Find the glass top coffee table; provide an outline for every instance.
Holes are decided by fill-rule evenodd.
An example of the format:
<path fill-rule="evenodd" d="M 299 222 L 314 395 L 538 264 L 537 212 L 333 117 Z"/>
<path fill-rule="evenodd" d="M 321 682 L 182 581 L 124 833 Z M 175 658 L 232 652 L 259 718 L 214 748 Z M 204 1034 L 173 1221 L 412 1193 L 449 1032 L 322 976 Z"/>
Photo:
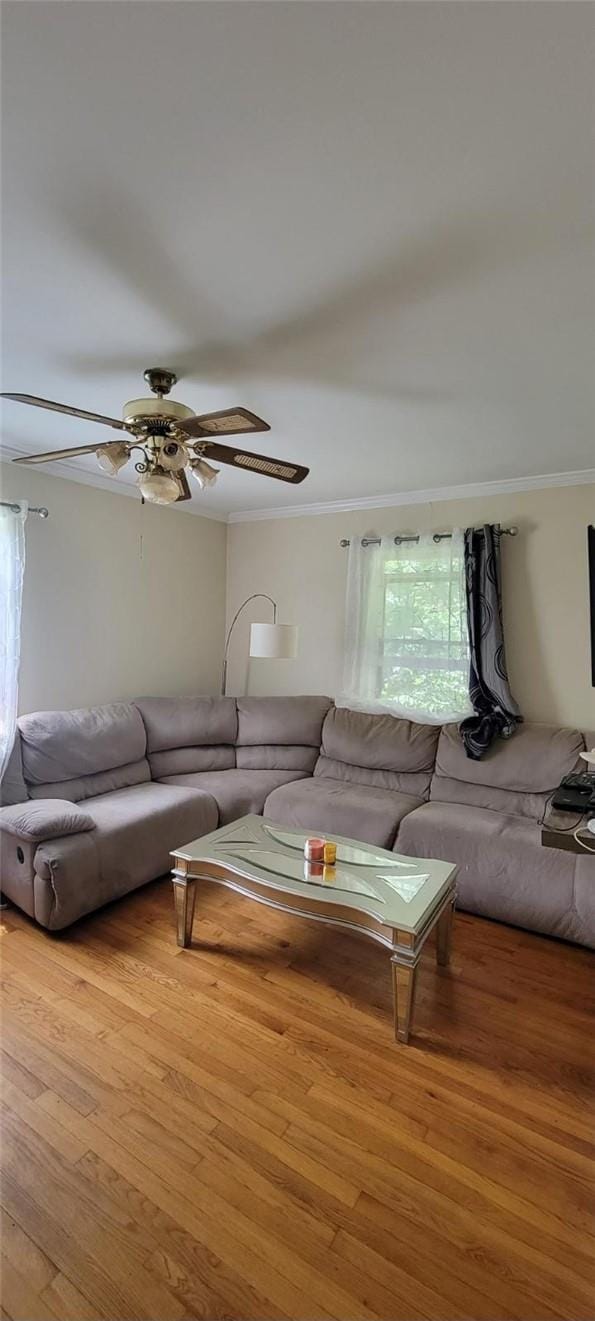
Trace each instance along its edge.
<path fill-rule="evenodd" d="M 441 966 L 449 963 L 456 867 L 445 861 L 410 858 L 339 836 L 329 836 L 338 846 L 335 866 L 305 862 L 304 853 L 305 832 L 280 826 L 258 815 L 250 815 L 172 851 L 175 864 L 172 873 L 177 921 L 177 942 L 185 948 L 191 944 L 197 880 L 218 882 L 255 901 L 303 917 L 361 932 L 390 950 L 393 979 L 395 1037 L 398 1041 L 407 1042 L 410 1029 L 417 968 L 423 946 L 430 933 L 437 927 L 437 961 Z"/>

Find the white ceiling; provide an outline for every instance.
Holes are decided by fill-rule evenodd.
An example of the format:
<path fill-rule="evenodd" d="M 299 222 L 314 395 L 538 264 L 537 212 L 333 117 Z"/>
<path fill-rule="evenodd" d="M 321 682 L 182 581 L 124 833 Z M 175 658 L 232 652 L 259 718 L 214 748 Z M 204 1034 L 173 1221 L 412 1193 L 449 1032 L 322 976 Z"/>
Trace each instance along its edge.
<path fill-rule="evenodd" d="M 145 393 L 142 368 L 155 364 L 175 368 L 181 379 L 173 394 L 199 412 L 241 403 L 267 418 L 273 430 L 252 447 L 311 466 L 311 476 L 298 488 L 224 468 L 216 490 L 195 497 L 195 504 L 216 514 L 590 468 L 595 462 L 593 195 L 595 7 L 581 3 L 413 3 L 275 2 L 179 3 L 173 0 L 30 4 L 5 0 L 3 52 L 4 389 L 28 392 L 118 416 L 124 400 Z M 96 442 L 98 427 L 9 403 L 4 410 L 4 442 L 22 452 Z"/>

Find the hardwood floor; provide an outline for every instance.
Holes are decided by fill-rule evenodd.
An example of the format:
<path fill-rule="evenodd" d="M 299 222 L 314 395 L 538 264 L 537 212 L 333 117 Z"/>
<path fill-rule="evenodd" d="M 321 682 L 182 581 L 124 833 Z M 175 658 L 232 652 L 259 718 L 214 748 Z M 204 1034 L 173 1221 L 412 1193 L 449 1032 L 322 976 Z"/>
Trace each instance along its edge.
<path fill-rule="evenodd" d="M 2 914 L 3 1046 L 3 1317 L 24 1321 L 148 1318 L 153 1321 L 279 1318 L 402 1321 L 590 1319 L 595 1313 L 593 1190 L 593 957 L 589 952 L 458 914 L 451 970 L 435 969 L 432 948 L 423 956 L 411 1045 L 393 1043 L 389 958 L 370 942 L 272 912 L 213 886 L 198 893 L 193 949 L 176 948 L 170 884 L 162 881 L 91 917 L 60 937 L 49 937 L 13 909 Z"/>

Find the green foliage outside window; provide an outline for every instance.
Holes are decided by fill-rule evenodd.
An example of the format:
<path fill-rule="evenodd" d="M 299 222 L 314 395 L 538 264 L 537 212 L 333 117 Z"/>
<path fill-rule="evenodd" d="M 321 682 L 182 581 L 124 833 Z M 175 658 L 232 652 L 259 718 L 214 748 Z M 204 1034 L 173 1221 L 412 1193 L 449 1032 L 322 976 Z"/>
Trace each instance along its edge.
<path fill-rule="evenodd" d="M 379 664 L 378 689 L 379 699 L 441 718 L 444 711 L 463 712 L 468 705 L 468 647 L 461 561 L 455 557 L 445 559 L 438 551 L 435 557 L 428 551 L 422 558 L 412 550 L 411 555 L 385 563 L 383 633 Z"/>

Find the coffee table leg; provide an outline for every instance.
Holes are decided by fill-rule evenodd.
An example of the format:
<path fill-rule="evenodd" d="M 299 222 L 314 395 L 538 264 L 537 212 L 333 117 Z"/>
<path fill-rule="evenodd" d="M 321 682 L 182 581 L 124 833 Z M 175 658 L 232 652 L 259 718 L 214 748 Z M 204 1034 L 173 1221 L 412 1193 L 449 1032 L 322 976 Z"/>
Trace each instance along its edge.
<path fill-rule="evenodd" d="M 450 959 L 453 921 L 454 905 L 450 903 L 440 916 L 436 925 L 436 958 L 438 966 L 448 966 Z"/>
<path fill-rule="evenodd" d="M 181 879 L 174 876 L 173 881 L 174 898 L 177 926 L 177 944 L 181 947 L 189 947 L 191 943 L 195 901 L 195 881 L 191 879 Z"/>
<path fill-rule="evenodd" d="M 416 977 L 416 967 L 400 963 L 394 957 L 391 961 L 393 978 L 394 1016 L 395 1040 L 406 1044 L 409 1036 L 414 1000 Z"/>

